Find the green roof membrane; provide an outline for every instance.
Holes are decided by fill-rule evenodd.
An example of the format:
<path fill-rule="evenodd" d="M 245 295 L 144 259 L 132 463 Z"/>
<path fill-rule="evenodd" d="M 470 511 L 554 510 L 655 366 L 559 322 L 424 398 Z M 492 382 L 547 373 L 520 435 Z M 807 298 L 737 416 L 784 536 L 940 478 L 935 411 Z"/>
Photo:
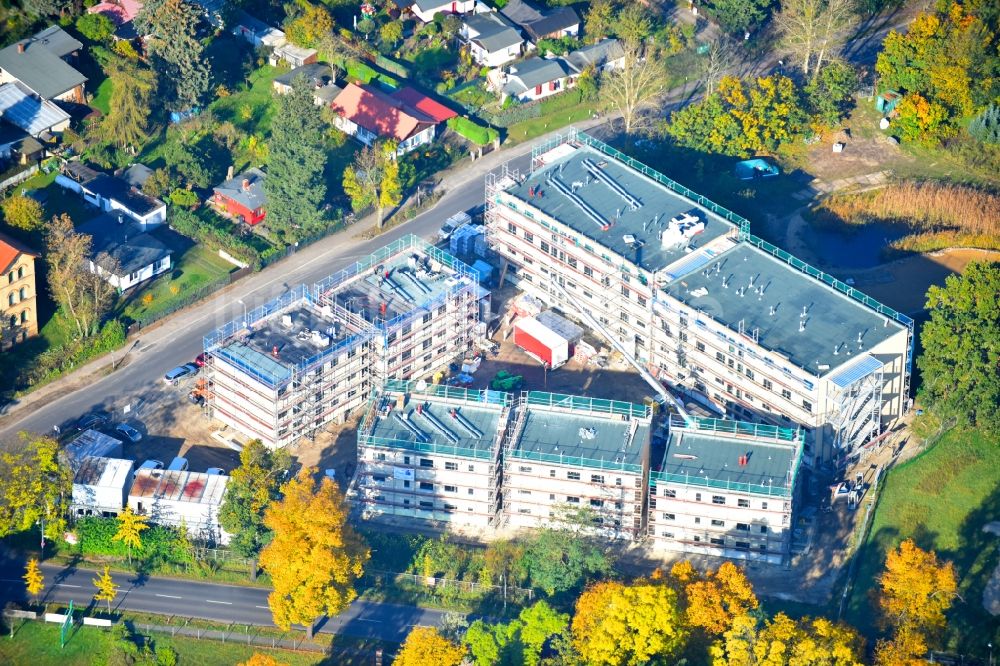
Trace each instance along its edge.
<path fill-rule="evenodd" d="M 404 410 L 399 410 L 394 407 L 386 417 L 375 416 L 369 443 L 376 445 L 409 448 L 420 451 L 435 451 L 448 454 L 450 446 L 456 455 L 471 455 L 481 458 L 474 452 L 488 452 L 492 449 L 502 406 L 471 406 L 462 402 L 439 399 L 428 400 L 422 396 L 409 402 Z M 451 409 L 456 409 L 460 417 L 456 418 L 451 415 Z M 405 422 L 399 418 L 402 414 L 406 415 Z"/>
<path fill-rule="evenodd" d="M 625 466 L 641 466 L 644 452 L 650 436 L 650 426 L 645 420 L 623 420 L 617 415 L 602 416 L 583 413 L 568 413 L 529 406 L 523 430 L 511 453 L 513 457 L 556 463 L 562 461 L 566 464 L 608 469 L 621 468 Z"/>
<path fill-rule="evenodd" d="M 734 225 L 652 179 L 612 159 L 587 145 L 573 150 L 569 144 L 564 144 L 542 158 L 546 164 L 506 191 L 576 231 L 651 271 L 659 270 L 709 242 L 734 230 Z M 686 213 L 696 215 L 706 227 L 691 239 L 689 249 L 682 246 L 664 247 L 659 237 L 671 219 Z M 633 237 L 627 242 L 625 236 Z"/>
<path fill-rule="evenodd" d="M 681 429 L 672 429 L 659 473 L 672 475 L 670 481 L 679 481 L 678 476 L 693 478 L 696 485 L 706 485 L 703 481 L 713 481 L 725 484 L 748 484 L 755 486 L 781 488 L 787 486 L 789 474 L 799 451 L 797 444 L 758 440 L 744 437 L 730 437 L 718 434 L 707 434 Z M 740 464 L 743 455 L 745 464 Z"/>
<path fill-rule="evenodd" d="M 788 358 L 792 363 L 816 376 L 822 376 L 864 355 L 874 346 L 903 330 L 903 326 L 894 320 L 831 288 L 751 245 L 741 243 L 702 267 L 675 280 L 664 288 L 668 294 L 736 331 L 743 330 L 750 338 L 756 333 L 759 344 Z"/>

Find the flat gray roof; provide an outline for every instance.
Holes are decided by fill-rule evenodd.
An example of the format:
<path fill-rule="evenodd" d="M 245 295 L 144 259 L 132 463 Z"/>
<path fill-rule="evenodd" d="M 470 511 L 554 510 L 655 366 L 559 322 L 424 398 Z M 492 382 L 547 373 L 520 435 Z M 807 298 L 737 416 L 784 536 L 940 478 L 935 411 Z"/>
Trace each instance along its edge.
<path fill-rule="evenodd" d="M 891 318 L 884 316 L 750 244 L 741 243 L 663 287 L 668 294 L 738 331 L 742 323 L 743 330 L 752 337 L 755 331 L 759 345 L 785 356 L 795 365 L 817 376 L 822 376 L 863 355 L 875 345 L 898 333 L 904 327 Z"/>
<path fill-rule="evenodd" d="M 376 416 L 372 430 L 372 444 L 425 445 L 414 450 L 429 450 L 429 444 L 439 452 L 447 452 L 449 446 L 473 452 L 489 453 L 493 445 L 502 406 L 498 405 L 473 406 L 464 402 L 423 396 L 415 400 L 411 400 L 403 410 L 394 409 L 385 417 Z M 454 408 L 460 416 L 456 418 L 450 414 Z M 465 424 L 470 424 L 474 430 L 470 430 Z M 405 414 L 405 420 L 398 418 Z"/>
<path fill-rule="evenodd" d="M 540 157 L 544 160 L 549 156 L 547 163 L 520 182 L 507 189 L 509 194 L 538 209 L 584 236 L 630 260 L 647 270 L 656 271 L 687 255 L 689 250 L 682 246 L 663 247 L 659 236 L 672 218 L 685 213 L 695 214 L 705 225 L 704 230 L 692 238 L 688 248 L 695 249 L 734 230 L 735 226 L 650 178 L 586 145 L 574 148 L 573 144 L 562 144 L 553 151 Z M 591 173 L 594 168 L 639 204 L 635 209 L 611 184 Z M 558 188 L 559 183 L 575 197 L 576 201 Z M 625 235 L 633 236 L 635 242 L 626 242 Z M 589 207 L 597 218 L 586 211 Z M 600 221 L 609 226 L 605 231 Z M 589 171 L 585 160 L 593 166 Z"/>
<path fill-rule="evenodd" d="M 789 481 L 789 473 L 798 454 L 797 443 L 777 441 L 773 439 L 727 436 L 723 434 L 672 428 L 659 471 L 665 473 L 724 483 L 751 484 L 757 486 L 785 487 Z M 742 456 L 747 456 L 744 466 L 740 464 Z"/>
<path fill-rule="evenodd" d="M 438 299 L 457 285 L 457 280 L 452 271 L 445 268 L 431 272 L 429 258 L 423 253 L 415 250 L 395 255 L 383 263 L 370 268 L 351 281 L 336 289 L 334 297 L 337 303 L 352 313 L 358 314 L 371 324 L 379 319 L 388 320 L 424 307 Z"/>
<path fill-rule="evenodd" d="M 290 378 L 294 367 L 324 352 L 337 344 L 354 336 L 355 332 L 333 314 L 325 314 L 308 300 L 302 300 L 292 307 L 254 323 L 250 334 L 215 351 L 216 355 L 238 367 L 251 370 L 272 385 L 276 385 Z"/>
<path fill-rule="evenodd" d="M 538 461 L 596 468 L 613 469 L 626 465 L 641 466 L 651 433 L 649 423 L 641 419 L 622 420 L 616 415 L 593 414 L 582 411 L 566 412 L 528 405 L 520 407 L 527 410 L 524 428 L 511 453 L 512 457 Z"/>

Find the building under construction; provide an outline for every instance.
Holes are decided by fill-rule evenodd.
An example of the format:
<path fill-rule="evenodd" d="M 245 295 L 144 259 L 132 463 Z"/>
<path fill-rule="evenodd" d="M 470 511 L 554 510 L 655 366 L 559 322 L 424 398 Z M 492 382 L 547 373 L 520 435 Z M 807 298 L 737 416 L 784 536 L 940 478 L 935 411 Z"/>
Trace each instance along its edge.
<path fill-rule="evenodd" d="M 358 431 L 358 470 L 348 493 L 363 519 L 391 519 L 408 524 L 416 519 L 478 530 L 531 528 L 549 525 L 582 508 L 591 512 L 595 532 L 612 538 L 637 539 L 644 533 L 645 483 L 647 477 L 652 415 L 649 407 L 632 403 L 529 391 L 516 398 L 505 392 L 460 389 L 417 382 L 388 381 L 383 389 L 376 391 Z"/>
<path fill-rule="evenodd" d="M 835 461 L 841 464 L 884 433 L 906 410 L 912 357 L 913 320 L 750 233 L 750 222 L 588 135 L 573 131 L 534 147 L 529 171 L 522 173 L 507 166 L 486 176 L 486 223 L 489 246 L 507 262 L 506 276 L 521 289 L 579 319 L 630 361 L 644 378 L 662 393 L 664 385 L 684 400 L 733 419 L 803 427 L 805 456 L 808 462 Z"/>
<path fill-rule="evenodd" d="M 464 352 L 486 328 L 480 324 L 481 309 L 488 311 L 488 293 L 479 286 L 475 272 L 452 256 L 410 234 L 312 286 L 301 285 L 214 331 L 204 339 L 208 373 L 208 408 L 214 417 L 273 448 L 286 446 L 304 436 L 312 436 L 329 422 L 340 421 L 368 399 L 371 387 L 389 378 L 406 379 L 430 374 Z"/>
<path fill-rule="evenodd" d="M 672 417 L 669 424 L 669 433 L 663 458 L 649 474 L 649 506 L 648 533 L 654 545 L 668 551 L 722 556 L 781 564 L 791 556 L 792 514 L 798 489 L 799 467 L 803 456 L 800 430 L 735 421 Z"/>

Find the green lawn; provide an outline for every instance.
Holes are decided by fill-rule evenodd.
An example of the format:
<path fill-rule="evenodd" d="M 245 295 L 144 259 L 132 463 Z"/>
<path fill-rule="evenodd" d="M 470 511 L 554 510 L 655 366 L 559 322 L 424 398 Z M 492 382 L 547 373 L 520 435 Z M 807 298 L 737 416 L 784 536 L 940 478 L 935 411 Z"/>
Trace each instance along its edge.
<path fill-rule="evenodd" d="M 153 234 L 174 251 L 172 258 L 173 265 L 171 270 L 159 277 L 129 292 L 127 300 L 123 303 L 121 311 L 130 321 L 147 321 L 175 310 L 202 295 L 207 290 L 222 283 L 235 266 L 219 257 L 217 253 L 199 244 L 193 244 L 189 239 L 166 229 L 160 229 Z"/>
<path fill-rule="evenodd" d="M 858 555 L 860 561 L 846 620 L 865 631 L 873 632 L 875 617 L 869 594 L 876 586 L 875 579 L 883 564 L 885 553 L 906 538 L 913 538 L 920 547 L 934 549 L 939 557 L 954 562 L 959 579 L 961 599 L 957 599 L 948 615 L 947 649 L 981 657 L 987 641 L 1000 646 L 1000 625 L 981 606 L 983 588 L 997 562 L 997 537 L 981 532 L 987 522 L 1000 519 L 1000 438 L 989 438 L 980 432 L 956 429 L 949 432 L 929 451 L 891 471 L 887 477 L 873 521 L 869 538 Z"/>
<path fill-rule="evenodd" d="M 91 100 L 90 106 L 100 111 L 104 114 L 109 113 L 110 103 L 110 98 L 112 93 L 113 85 L 111 78 L 105 78 L 93 92 L 93 96 Z"/>
<path fill-rule="evenodd" d="M 65 648 L 60 649 L 59 628 L 54 624 L 35 621 L 26 621 L 22 624 L 16 625 L 13 640 L 5 636 L 0 640 L 0 662 L 11 664 L 31 664 L 35 666 L 65 666 L 104 663 L 102 658 L 107 655 L 110 642 L 107 630 L 94 627 L 76 626 Z M 232 665 L 246 661 L 255 651 L 270 654 L 280 661 L 295 666 L 300 666 L 322 663 L 321 655 L 282 650 L 274 650 L 251 647 L 240 643 L 192 639 L 153 633 L 152 638 L 156 647 L 167 646 L 177 651 L 179 666 L 196 665 Z"/>
<path fill-rule="evenodd" d="M 249 87 L 224 97 L 216 99 L 209 107 L 220 121 L 231 121 L 242 130 L 256 134 L 268 135 L 271 121 L 277 106 L 272 84 L 274 79 L 288 70 L 265 65 L 250 74 L 248 78 Z"/>

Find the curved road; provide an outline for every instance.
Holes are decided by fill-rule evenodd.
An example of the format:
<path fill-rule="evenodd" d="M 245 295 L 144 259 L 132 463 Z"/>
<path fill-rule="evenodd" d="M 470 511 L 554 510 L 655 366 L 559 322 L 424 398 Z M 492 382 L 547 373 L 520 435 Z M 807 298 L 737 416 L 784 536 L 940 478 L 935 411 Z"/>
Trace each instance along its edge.
<path fill-rule="evenodd" d="M 274 627 L 267 601 L 270 590 L 264 588 L 219 584 L 170 578 L 144 577 L 129 573 L 114 573 L 113 578 L 119 586 L 118 595 L 112 605 L 113 610 L 153 613 L 244 625 Z M 448 611 L 384 603 L 377 603 L 359 600 L 339 615 L 322 620 L 315 629 L 319 632 L 339 634 L 401 643 L 413 626 L 440 626 Z M 85 609 L 92 604 L 96 589 L 92 582 L 101 572 L 42 563 L 41 567 L 45 580 L 45 591 L 41 601 L 66 604 L 72 599 L 75 608 Z M 24 563 L 9 559 L 0 566 L 0 600 L 22 602 L 26 600 L 23 579 Z"/>

